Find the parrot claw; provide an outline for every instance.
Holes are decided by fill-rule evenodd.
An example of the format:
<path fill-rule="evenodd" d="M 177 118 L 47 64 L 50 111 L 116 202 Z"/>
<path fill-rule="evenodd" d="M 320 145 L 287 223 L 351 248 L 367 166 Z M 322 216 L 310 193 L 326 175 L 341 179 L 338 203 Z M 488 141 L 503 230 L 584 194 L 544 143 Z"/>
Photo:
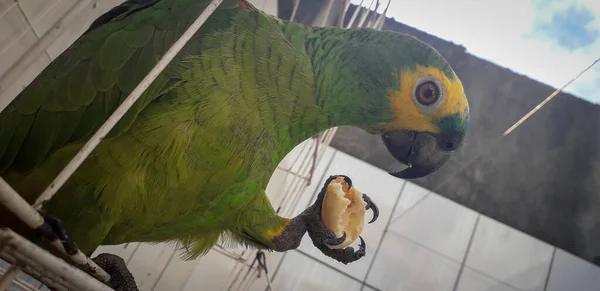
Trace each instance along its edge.
<path fill-rule="evenodd" d="M 73 255 L 77 253 L 78 249 L 77 245 L 72 239 L 70 234 L 61 220 L 55 217 L 51 216 L 44 216 L 44 221 L 46 222 L 36 229 L 36 233 L 47 239 L 49 241 L 54 241 L 58 239 L 62 244 L 65 250 L 68 255 Z"/>
<path fill-rule="evenodd" d="M 352 188 L 352 180 L 348 177 L 344 175 L 339 175 L 336 177 L 343 177 L 344 181 L 348 184 L 348 189 Z"/>
<path fill-rule="evenodd" d="M 373 213 L 373 217 L 372 218 L 368 223 L 370 224 L 374 222 L 378 219 L 379 214 L 379 210 L 377 206 L 370 198 L 367 194 L 363 194 L 363 199 L 366 203 L 366 210 L 372 209 Z"/>
<path fill-rule="evenodd" d="M 344 232 L 342 236 L 340 238 L 326 239 L 322 242 L 325 244 L 330 246 L 334 246 L 338 245 L 342 243 L 346 240 L 347 234 L 346 236 L 346 232 Z"/>
<path fill-rule="evenodd" d="M 117 291 L 135 291 L 139 290 L 136 283 L 134 278 L 130 271 L 129 271 L 125 262 L 122 258 L 113 254 L 103 253 L 92 259 L 96 264 L 104 270 L 111 276 L 108 286 Z"/>
<path fill-rule="evenodd" d="M 346 232 L 339 239 L 334 232 L 324 226 L 321 220 L 321 212 L 323 200 L 329 183 L 339 177 L 343 177 L 347 184 L 352 188 L 352 182 L 349 177 L 342 175 L 335 175 L 328 178 L 319 194 L 314 204 L 305 211 L 303 215 L 308 227 L 308 233 L 313 243 L 323 254 L 340 262 L 346 264 L 353 262 L 365 256 L 366 252 L 366 243 L 361 236 L 360 241 L 359 249 L 355 251 L 353 247 L 348 247 L 341 249 L 333 249 L 329 246 L 335 246 L 343 243 L 346 239 Z M 362 196 L 367 204 L 366 209 L 373 209 L 374 215 L 372 222 L 377 219 L 379 212 L 377 207 L 366 194 Z"/>
<path fill-rule="evenodd" d="M 366 255 L 366 244 L 362 236 L 359 236 L 360 242 L 359 249 L 355 251 L 354 248 L 350 246 L 342 249 L 331 249 L 324 245 L 315 245 L 320 249 L 323 254 L 336 260 L 346 265 L 347 264 L 358 260 Z"/>

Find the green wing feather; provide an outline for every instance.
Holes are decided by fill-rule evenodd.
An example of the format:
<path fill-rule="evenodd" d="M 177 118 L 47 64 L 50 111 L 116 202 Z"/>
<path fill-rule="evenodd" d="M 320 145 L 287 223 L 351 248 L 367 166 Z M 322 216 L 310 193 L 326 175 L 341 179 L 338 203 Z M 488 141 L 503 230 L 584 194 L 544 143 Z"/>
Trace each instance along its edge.
<path fill-rule="evenodd" d="M 73 45 L 50 64 L 0 115 L 0 173 L 11 171 L 26 173 L 37 167 L 54 151 L 65 145 L 86 140 L 95 132 L 153 67 L 160 58 L 204 9 L 210 1 L 206 0 L 130 0 L 114 8 L 96 20 L 90 27 Z M 180 81 L 177 66 L 171 66 L 159 76 L 110 133 L 107 138 L 116 137 L 128 129 L 141 111 L 153 100 L 163 94 Z M 198 47 L 190 44 L 178 56 L 197 53 Z M 220 5 L 221 9 L 233 7 L 233 0 Z M 220 23 L 219 19 L 212 21 L 213 28 Z"/>

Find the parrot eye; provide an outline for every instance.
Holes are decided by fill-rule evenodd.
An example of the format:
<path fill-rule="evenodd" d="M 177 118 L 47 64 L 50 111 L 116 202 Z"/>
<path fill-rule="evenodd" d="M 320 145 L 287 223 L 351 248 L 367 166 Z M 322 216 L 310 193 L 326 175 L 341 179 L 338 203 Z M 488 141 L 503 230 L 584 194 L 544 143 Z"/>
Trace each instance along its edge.
<path fill-rule="evenodd" d="M 418 102 L 422 105 L 426 106 L 430 106 L 437 103 L 441 96 L 441 91 L 438 85 L 435 81 L 431 80 L 426 80 L 421 82 L 416 86 L 415 91 L 415 97 Z"/>

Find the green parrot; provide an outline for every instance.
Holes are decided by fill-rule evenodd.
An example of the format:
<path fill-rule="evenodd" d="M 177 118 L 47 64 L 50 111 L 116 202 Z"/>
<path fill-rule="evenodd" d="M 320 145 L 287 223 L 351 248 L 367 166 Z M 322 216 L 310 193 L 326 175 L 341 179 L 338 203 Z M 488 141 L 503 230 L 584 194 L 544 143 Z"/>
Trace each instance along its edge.
<path fill-rule="evenodd" d="M 331 127 L 346 125 L 356 126 L 372 134 L 380 134 L 391 156 L 410 167 L 392 176 L 409 179 L 426 176 L 441 167 L 464 140 L 469 125 L 469 105 L 460 80 L 446 61 L 430 46 L 412 36 L 393 32 L 359 28 L 314 27 L 287 22 L 262 12 L 243 0 L 225 0 L 53 198 L 45 204 L 43 213 L 54 234 L 62 238 L 68 251 L 79 249 L 89 256 L 98 246 L 134 242 L 178 242 L 188 260 L 204 254 L 220 239 L 268 250 L 281 251 L 297 248 L 306 232 L 324 254 L 343 263 L 355 261 L 366 254 L 364 240 L 358 248 L 332 249 L 327 246 L 341 243 L 345 240 L 324 227 L 320 219 L 323 189 L 314 204 L 293 219 L 278 216 L 265 194 L 266 185 L 279 162 L 299 143 Z M 0 115 L 0 174 L 29 202 L 33 202 L 93 134 L 146 75 L 210 2 L 206 0 L 130 0 L 114 8 L 97 19 L 83 35 L 49 65 Z M 9 211 L 2 211 L 0 221 L 10 221 Z M 374 203 L 365 195 L 366 206 L 376 211 Z"/>

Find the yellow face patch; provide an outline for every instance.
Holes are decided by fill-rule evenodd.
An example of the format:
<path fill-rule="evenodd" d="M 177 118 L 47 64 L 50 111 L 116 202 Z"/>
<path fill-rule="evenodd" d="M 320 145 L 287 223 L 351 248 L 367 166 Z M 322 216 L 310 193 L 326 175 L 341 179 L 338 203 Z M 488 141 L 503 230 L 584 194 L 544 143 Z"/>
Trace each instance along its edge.
<path fill-rule="evenodd" d="M 428 66 L 423 66 L 417 65 L 414 71 L 402 71 L 400 78 L 400 90 L 391 92 L 389 96 L 392 109 L 394 113 L 394 118 L 391 124 L 385 129 L 402 129 L 435 133 L 440 133 L 435 121 L 440 118 L 454 114 L 458 114 L 464 118 L 469 111 L 469 107 L 461 81 L 456 76 L 453 80 L 448 79 L 444 73 L 436 68 Z M 440 93 L 440 99 L 429 106 L 419 102 L 415 96 L 415 91 L 425 92 L 423 86 L 419 87 L 424 81 L 431 80 L 439 86 Z"/>

